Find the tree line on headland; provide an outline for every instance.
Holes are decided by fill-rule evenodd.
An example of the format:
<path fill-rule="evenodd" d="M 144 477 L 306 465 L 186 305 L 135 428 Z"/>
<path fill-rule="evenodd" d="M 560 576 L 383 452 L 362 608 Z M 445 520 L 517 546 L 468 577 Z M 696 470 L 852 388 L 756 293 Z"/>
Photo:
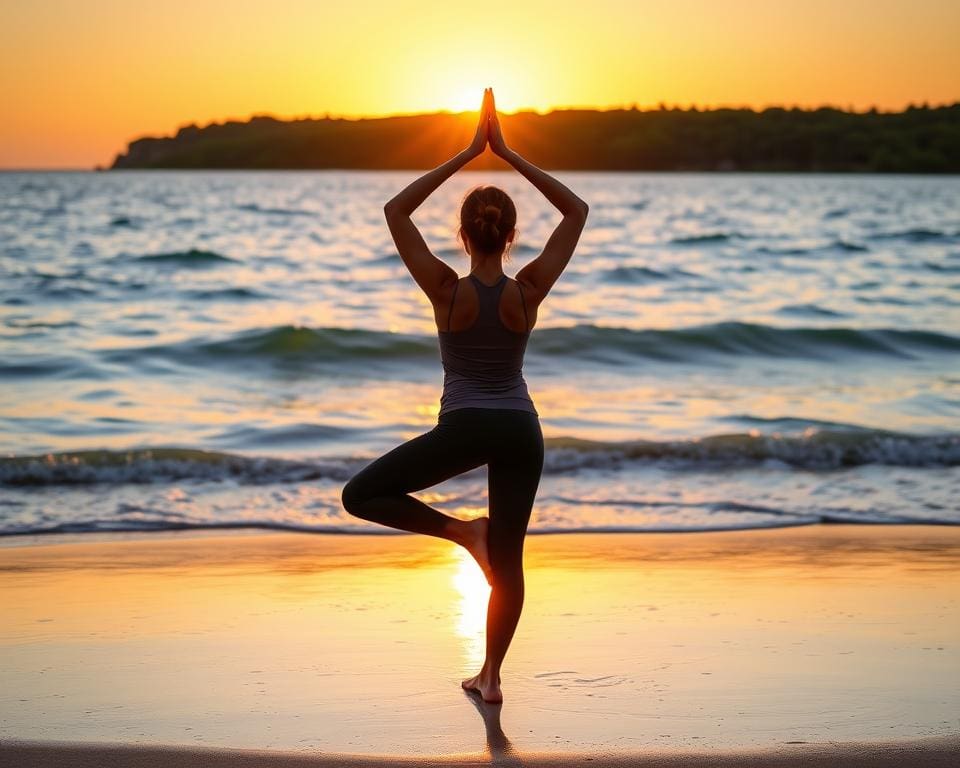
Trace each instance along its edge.
<path fill-rule="evenodd" d="M 530 111 L 501 115 L 501 123 L 509 145 L 538 165 L 557 170 L 650 171 L 723 171 L 960 173 L 960 102 L 947 107 L 912 106 L 900 112 L 855 112 L 829 108 L 708 109 L 680 108 L 591 110 L 563 108 L 543 115 Z M 359 119 L 331 118 L 280 120 L 269 116 L 182 128 L 172 137 L 146 137 L 135 140 L 114 161 L 112 169 L 419 169 L 435 167 L 468 144 L 475 129 L 475 113 L 439 113 Z M 486 153 L 467 167 L 480 169 L 507 167 L 491 153 Z"/>

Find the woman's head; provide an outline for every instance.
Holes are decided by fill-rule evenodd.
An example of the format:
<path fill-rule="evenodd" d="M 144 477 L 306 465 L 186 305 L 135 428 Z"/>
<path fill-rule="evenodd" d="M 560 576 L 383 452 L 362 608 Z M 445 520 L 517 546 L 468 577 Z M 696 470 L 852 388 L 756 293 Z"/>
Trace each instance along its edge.
<path fill-rule="evenodd" d="M 462 203 L 460 211 L 460 232 L 465 238 L 468 252 L 481 256 L 501 255 L 515 236 L 516 218 L 516 209 L 512 200 L 503 190 L 491 185 L 477 186 L 468 192 Z"/>

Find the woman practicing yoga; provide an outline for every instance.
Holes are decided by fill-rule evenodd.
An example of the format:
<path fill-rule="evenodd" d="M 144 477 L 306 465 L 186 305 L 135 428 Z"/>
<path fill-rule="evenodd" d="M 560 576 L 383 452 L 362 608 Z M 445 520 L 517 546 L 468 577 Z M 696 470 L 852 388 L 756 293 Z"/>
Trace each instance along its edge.
<path fill-rule="evenodd" d="M 469 147 L 409 185 L 385 205 L 386 220 L 402 260 L 433 305 L 445 378 L 436 427 L 401 445 L 366 466 L 347 483 L 342 492 L 343 508 L 357 517 L 395 528 L 445 538 L 466 548 L 478 562 L 492 588 L 488 606 L 485 662 L 477 675 L 462 682 L 462 688 L 479 693 L 486 702 L 501 702 L 500 669 L 521 613 L 524 596 L 523 543 L 543 465 L 544 449 L 539 419 L 522 374 L 523 354 L 540 305 L 569 261 L 585 224 L 589 206 L 568 188 L 505 146 L 491 89 L 485 89 L 476 136 Z M 511 198 L 496 186 L 479 186 L 468 193 L 461 206 L 459 234 L 472 265 L 465 279 L 431 253 L 411 218 L 413 211 L 452 174 L 485 151 L 487 145 L 528 180 L 564 215 L 539 256 L 508 280 L 501 265 L 515 238 L 516 210 Z M 489 516 L 465 522 L 448 516 L 409 495 L 482 465 L 488 465 Z"/>

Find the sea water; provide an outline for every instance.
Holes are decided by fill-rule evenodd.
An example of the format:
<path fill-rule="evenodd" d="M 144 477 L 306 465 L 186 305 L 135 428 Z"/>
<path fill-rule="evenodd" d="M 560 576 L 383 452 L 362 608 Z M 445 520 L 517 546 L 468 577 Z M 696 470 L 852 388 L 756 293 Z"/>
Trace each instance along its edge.
<path fill-rule="evenodd" d="M 818 523 L 960 523 L 960 178 L 915 176 L 559 173 L 559 177 L 590 204 L 590 217 L 575 255 L 539 312 L 523 369 L 547 437 L 545 467 L 530 525 L 531 532 L 731 529 Z M 443 376 L 432 309 L 395 251 L 383 217 L 383 203 L 417 176 L 415 172 L 321 172 L 0 173 L 0 534 L 256 526 L 316 531 L 385 532 L 344 512 L 339 495 L 345 480 L 379 454 L 435 425 Z M 517 201 L 519 237 L 504 271 L 511 275 L 537 255 L 561 216 L 516 173 L 456 174 L 413 214 L 432 252 L 464 276 L 470 267 L 456 236 L 458 202 L 476 183 L 500 184 Z M 426 501 L 461 518 L 483 513 L 487 502 L 484 467 L 421 492 Z"/>

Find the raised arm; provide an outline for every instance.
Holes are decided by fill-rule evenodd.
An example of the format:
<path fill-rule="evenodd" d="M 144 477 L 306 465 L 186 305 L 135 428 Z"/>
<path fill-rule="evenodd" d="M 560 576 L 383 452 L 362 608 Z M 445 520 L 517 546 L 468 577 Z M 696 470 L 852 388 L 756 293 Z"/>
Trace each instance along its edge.
<path fill-rule="evenodd" d="M 518 272 L 516 279 L 525 289 L 528 304 L 534 307 L 544 299 L 570 260 L 584 227 L 588 213 L 588 204 L 563 184 L 513 151 L 506 147 L 495 108 L 491 91 L 491 108 L 489 114 L 489 141 L 491 149 L 531 182 L 562 214 L 563 218 L 547 241 L 541 254 Z"/>
<path fill-rule="evenodd" d="M 402 260 L 417 283 L 434 304 L 443 299 L 458 278 L 457 273 L 432 253 L 411 218 L 413 211 L 446 180 L 471 160 L 483 153 L 487 143 L 488 112 L 492 109 L 492 90 L 485 89 L 477 131 L 471 145 L 441 165 L 415 180 L 385 204 L 384 209 L 387 224 Z"/>

